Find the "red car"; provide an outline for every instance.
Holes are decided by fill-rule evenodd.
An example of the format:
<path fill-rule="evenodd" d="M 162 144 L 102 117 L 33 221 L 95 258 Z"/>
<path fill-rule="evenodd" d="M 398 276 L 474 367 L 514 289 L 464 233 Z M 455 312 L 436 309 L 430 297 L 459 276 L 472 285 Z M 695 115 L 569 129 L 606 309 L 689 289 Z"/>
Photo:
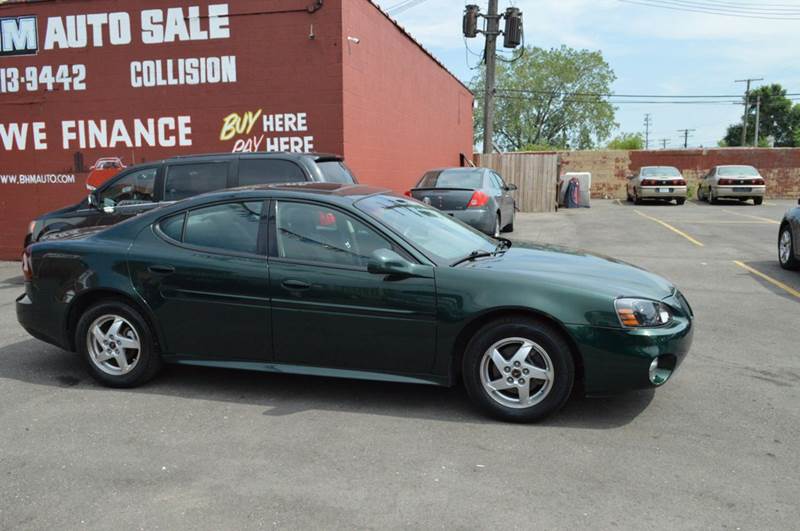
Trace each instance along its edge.
<path fill-rule="evenodd" d="M 121 171 L 126 168 L 122 161 L 119 157 L 105 157 L 97 160 L 94 165 L 90 168 L 90 172 L 86 182 L 86 188 L 90 191 L 94 190 L 112 177 L 116 175 Z"/>

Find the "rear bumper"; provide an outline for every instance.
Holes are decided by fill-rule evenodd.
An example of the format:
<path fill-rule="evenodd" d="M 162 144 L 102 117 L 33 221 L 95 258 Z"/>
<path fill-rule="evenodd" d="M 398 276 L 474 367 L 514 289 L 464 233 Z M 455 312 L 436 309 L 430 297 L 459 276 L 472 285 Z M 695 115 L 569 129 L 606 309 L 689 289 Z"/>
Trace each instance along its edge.
<path fill-rule="evenodd" d="M 764 197 L 766 187 L 765 185 L 757 186 L 749 186 L 745 185 L 729 186 L 727 185 L 723 186 L 717 185 L 711 187 L 715 197 L 720 198 L 739 198 L 743 197 L 747 198 L 754 197 Z"/>
<path fill-rule="evenodd" d="M 571 326 L 567 327 L 578 346 L 584 366 L 584 387 L 587 394 L 606 394 L 629 390 L 656 387 L 670 380 L 690 349 L 693 335 L 693 321 L 686 318 L 676 318 L 672 325 L 665 328 L 632 330 L 584 326 Z M 667 381 L 657 384 L 652 383 L 649 376 L 650 365 L 655 358 L 671 369 Z"/>
<path fill-rule="evenodd" d="M 489 235 L 493 235 L 494 231 L 495 219 L 496 214 L 488 209 L 467 209 L 465 210 L 449 211 L 443 210 L 442 212 L 455 218 Z"/>
<path fill-rule="evenodd" d="M 17 319 L 21 326 L 33 337 L 67 350 L 72 349 L 65 335 L 65 329 L 63 315 L 54 312 L 52 307 L 34 303 L 27 292 L 16 299 L 16 309 Z"/>
<path fill-rule="evenodd" d="M 641 186 L 639 189 L 639 197 L 646 199 L 668 199 L 687 198 L 687 186 Z"/>

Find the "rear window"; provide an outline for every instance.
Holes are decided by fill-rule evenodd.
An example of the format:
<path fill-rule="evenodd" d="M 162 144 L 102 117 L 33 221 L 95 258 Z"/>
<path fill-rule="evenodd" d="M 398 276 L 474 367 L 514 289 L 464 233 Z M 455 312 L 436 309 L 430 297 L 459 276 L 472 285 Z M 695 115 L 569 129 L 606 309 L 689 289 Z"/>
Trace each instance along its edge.
<path fill-rule="evenodd" d="M 754 168 L 750 166 L 729 166 L 725 167 L 719 167 L 716 175 L 725 176 L 750 176 L 755 177 L 759 176 L 758 171 Z"/>
<path fill-rule="evenodd" d="M 677 177 L 681 177 L 681 174 L 677 168 L 671 167 L 647 167 L 641 169 L 641 176 L 654 176 Z"/>
<path fill-rule="evenodd" d="M 268 159 L 256 159 L 244 158 L 239 160 L 239 186 L 246 186 L 264 184 L 272 184 L 296 182 L 303 182 L 307 180 L 305 175 L 299 166 L 292 162 L 284 160 Z"/>
<path fill-rule="evenodd" d="M 340 161 L 332 160 L 334 161 L 323 161 L 317 163 L 326 181 L 329 182 L 344 184 L 355 184 L 356 182 L 354 177 L 347 167 Z"/>
<path fill-rule="evenodd" d="M 446 170 L 439 172 L 430 172 L 424 175 L 417 186 L 417 188 L 468 188 L 473 189 L 482 188 L 483 174 L 482 170 Z"/>
<path fill-rule="evenodd" d="M 170 166 L 168 169 L 165 184 L 165 201 L 173 201 L 216 190 L 227 188 L 228 162 L 215 162 L 213 163 L 185 164 Z"/>

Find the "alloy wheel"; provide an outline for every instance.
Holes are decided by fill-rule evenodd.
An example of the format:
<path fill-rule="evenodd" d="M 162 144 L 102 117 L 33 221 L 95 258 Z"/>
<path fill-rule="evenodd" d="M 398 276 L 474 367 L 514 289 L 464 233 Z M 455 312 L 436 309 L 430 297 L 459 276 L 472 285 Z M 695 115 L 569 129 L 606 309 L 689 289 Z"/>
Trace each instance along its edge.
<path fill-rule="evenodd" d="M 117 376 L 125 375 L 133 370 L 139 362 L 141 351 L 141 344 L 138 333 L 132 324 L 126 319 L 118 315 L 107 314 L 99 317 L 89 326 L 87 334 L 87 348 L 90 359 L 95 366 L 106 374 Z"/>
<path fill-rule="evenodd" d="M 544 348 L 529 339 L 516 337 L 511 337 L 499 341 L 489 347 L 482 357 L 479 370 L 481 382 L 486 393 L 496 402 L 506 407 L 520 409 L 533 406 L 543 401 L 551 391 L 555 376 L 552 360 Z"/>
<path fill-rule="evenodd" d="M 792 251 L 791 233 L 787 228 L 781 232 L 779 243 L 779 259 L 782 264 L 788 264 L 790 260 Z"/>

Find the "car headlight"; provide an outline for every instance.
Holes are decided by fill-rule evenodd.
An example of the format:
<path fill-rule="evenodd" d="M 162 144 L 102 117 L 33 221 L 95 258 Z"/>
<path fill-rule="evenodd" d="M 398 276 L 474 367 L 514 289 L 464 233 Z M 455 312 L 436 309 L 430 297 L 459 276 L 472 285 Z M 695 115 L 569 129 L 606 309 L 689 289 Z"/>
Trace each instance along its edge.
<path fill-rule="evenodd" d="M 631 328 L 660 327 L 667 324 L 672 320 L 673 316 L 672 312 L 668 306 L 660 302 L 646 299 L 620 298 L 615 301 L 615 309 L 622 327 Z"/>

